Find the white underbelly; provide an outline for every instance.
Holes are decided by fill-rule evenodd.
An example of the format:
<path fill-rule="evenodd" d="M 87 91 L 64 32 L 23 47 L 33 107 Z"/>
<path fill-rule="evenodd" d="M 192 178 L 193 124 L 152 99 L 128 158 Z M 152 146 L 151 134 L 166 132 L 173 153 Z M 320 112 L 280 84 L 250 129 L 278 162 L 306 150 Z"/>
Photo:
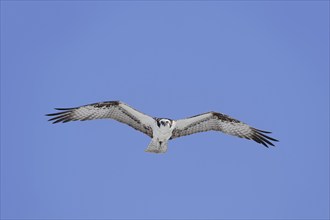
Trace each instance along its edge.
<path fill-rule="evenodd" d="M 154 132 L 153 137 L 159 139 L 157 140 L 163 141 L 168 140 L 172 135 L 172 130 L 166 127 L 162 128 L 161 128 L 154 130 Z"/>

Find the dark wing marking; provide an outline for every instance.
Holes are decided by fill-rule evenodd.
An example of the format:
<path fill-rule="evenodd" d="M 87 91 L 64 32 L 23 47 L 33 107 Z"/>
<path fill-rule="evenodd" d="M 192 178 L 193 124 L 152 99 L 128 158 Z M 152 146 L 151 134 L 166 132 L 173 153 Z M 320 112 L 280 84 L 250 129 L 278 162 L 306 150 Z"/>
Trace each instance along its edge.
<path fill-rule="evenodd" d="M 56 108 L 54 109 L 61 111 L 56 113 L 50 114 L 45 115 L 48 116 L 54 116 L 48 120 L 54 122 L 52 123 L 57 123 L 61 122 L 65 123 L 67 122 L 80 120 L 81 121 L 99 119 L 113 119 L 120 122 L 124 123 L 132 127 L 137 130 L 142 132 L 146 134 L 152 138 L 153 134 L 152 128 L 155 123 L 155 119 L 134 109 L 126 104 L 119 101 L 108 101 L 106 102 L 102 102 L 90 104 L 74 108 Z"/>
<path fill-rule="evenodd" d="M 231 135 L 256 141 L 256 142 L 268 147 L 268 145 L 275 146 L 271 141 L 279 141 L 264 134 L 272 133 L 256 129 L 227 115 L 221 113 L 213 112 L 209 112 L 203 114 L 197 115 L 189 118 L 178 120 L 176 122 L 176 127 L 173 131 L 171 139 L 177 138 L 183 136 L 189 135 L 200 132 L 204 132 L 212 130 L 216 131 L 220 131 L 225 133 Z"/>

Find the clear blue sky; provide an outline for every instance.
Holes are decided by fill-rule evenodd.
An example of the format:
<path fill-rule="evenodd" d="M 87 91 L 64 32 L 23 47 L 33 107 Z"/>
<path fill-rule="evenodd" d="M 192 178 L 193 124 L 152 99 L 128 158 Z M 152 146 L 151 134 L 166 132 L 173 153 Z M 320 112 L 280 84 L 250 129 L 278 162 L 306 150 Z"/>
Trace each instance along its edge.
<path fill-rule="evenodd" d="M 329 1 L 323 1 L 189 1 L 171 2 L 93 1 L 1 1 L 1 218 L 79 218 L 146 218 L 291 219 L 329 219 Z M 276 147 L 267 149 L 257 143 L 214 132 L 202 133 L 170 141 L 168 152 L 162 156 L 143 152 L 150 140 L 147 136 L 115 121 L 103 120 L 52 125 L 44 115 L 53 112 L 53 107 L 72 107 L 105 100 L 121 100 L 150 115 L 177 119 L 213 110 L 222 112 L 258 128 L 273 131 L 272 136 L 280 140 Z"/>

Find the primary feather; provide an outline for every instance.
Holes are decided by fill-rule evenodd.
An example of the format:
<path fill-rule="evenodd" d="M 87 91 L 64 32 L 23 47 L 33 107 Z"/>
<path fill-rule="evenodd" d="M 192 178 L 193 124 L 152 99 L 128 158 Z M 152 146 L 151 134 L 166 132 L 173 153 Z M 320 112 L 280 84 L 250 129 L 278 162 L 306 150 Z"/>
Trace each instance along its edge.
<path fill-rule="evenodd" d="M 176 127 L 173 131 L 171 139 L 177 138 L 183 136 L 190 135 L 195 133 L 209 131 L 211 130 L 216 131 L 220 131 L 227 134 L 232 135 L 239 137 L 253 140 L 267 147 L 269 145 L 273 146 L 275 145 L 269 141 L 279 141 L 264 134 L 265 133 L 270 133 L 270 132 L 259 130 L 252 127 L 242 122 L 227 115 L 221 113 L 215 112 L 206 113 L 179 120 L 176 121 Z"/>

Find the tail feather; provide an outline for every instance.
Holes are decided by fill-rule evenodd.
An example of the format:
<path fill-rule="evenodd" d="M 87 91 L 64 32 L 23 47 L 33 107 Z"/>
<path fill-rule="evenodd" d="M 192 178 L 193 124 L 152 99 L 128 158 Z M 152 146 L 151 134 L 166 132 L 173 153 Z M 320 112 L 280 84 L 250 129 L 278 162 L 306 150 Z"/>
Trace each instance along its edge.
<path fill-rule="evenodd" d="M 167 145 L 167 141 L 160 141 L 152 139 L 150 143 L 145 151 L 145 152 L 158 153 L 164 153 L 166 152 L 168 147 Z"/>

